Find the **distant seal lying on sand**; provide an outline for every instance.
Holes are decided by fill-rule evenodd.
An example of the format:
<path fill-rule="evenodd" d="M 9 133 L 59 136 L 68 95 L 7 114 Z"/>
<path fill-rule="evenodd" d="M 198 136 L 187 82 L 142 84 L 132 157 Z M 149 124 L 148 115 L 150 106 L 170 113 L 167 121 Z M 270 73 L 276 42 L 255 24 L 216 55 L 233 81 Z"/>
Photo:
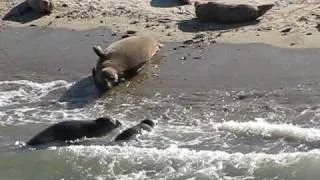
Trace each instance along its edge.
<path fill-rule="evenodd" d="M 268 4 L 256 6 L 252 5 L 244 4 L 232 5 L 234 4 L 227 4 L 215 2 L 195 2 L 195 10 L 196 16 L 200 21 L 211 22 L 231 23 L 244 22 L 252 21 L 263 15 L 275 5 L 273 4 Z"/>
<path fill-rule="evenodd" d="M 121 123 L 119 121 L 115 121 L 108 117 L 103 117 L 97 119 L 93 121 L 76 121 L 74 120 L 70 121 L 66 121 L 55 124 L 47 128 L 32 138 L 27 144 L 32 146 L 39 145 L 52 142 L 74 140 L 85 137 L 89 138 L 96 137 L 100 137 L 105 135 L 115 128 L 119 127 Z"/>
<path fill-rule="evenodd" d="M 29 7 L 30 7 L 34 10 L 40 12 L 47 13 L 45 14 L 50 14 L 52 11 L 54 7 L 53 1 L 51 0 L 26 0 Z"/>
<path fill-rule="evenodd" d="M 139 72 L 144 64 L 148 62 L 156 53 L 162 45 L 155 40 L 150 37 L 142 36 L 133 36 L 115 42 L 111 44 L 104 50 L 99 46 L 94 46 L 93 49 L 95 53 L 99 58 L 97 62 L 96 67 L 92 69 L 92 75 L 96 85 L 100 90 L 104 91 L 110 89 L 115 85 L 119 83 L 120 80 L 130 77 Z"/>
<path fill-rule="evenodd" d="M 146 119 L 142 121 L 137 125 L 132 127 L 125 130 L 115 138 L 115 141 L 123 141 L 132 139 L 136 138 L 136 136 L 142 133 L 142 130 L 148 131 L 150 132 L 154 126 L 155 124 L 154 122 L 148 119 Z"/>

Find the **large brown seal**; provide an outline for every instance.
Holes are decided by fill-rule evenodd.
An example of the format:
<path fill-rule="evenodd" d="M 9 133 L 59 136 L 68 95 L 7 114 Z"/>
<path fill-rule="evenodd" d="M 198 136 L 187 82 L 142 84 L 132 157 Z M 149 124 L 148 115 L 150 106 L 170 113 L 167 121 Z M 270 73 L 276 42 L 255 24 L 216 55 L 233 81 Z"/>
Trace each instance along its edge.
<path fill-rule="evenodd" d="M 268 4 L 260 5 L 256 6 L 247 4 L 227 4 L 216 2 L 195 2 L 195 12 L 197 17 L 200 21 L 211 22 L 229 23 L 246 22 L 252 21 L 263 15 L 275 5 L 273 4 Z"/>
<path fill-rule="evenodd" d="M 53 0 L 26 0 L 27 3 L 29 7 L 31 7 L 33 10 L 47 14 L 50 14 L 52 11 L 54 7 Z"/>
<path fill-rule="evenodd" d="M 89 138 L 96 137 L 100 137 L 105 135 L 110 132 L 114 129 L 120 126 L 121 123 L 112 119 L 109 117 L 102 117 L 92 121 L 78 121 L 74 120 L 70 121 L 64 121 L 53 125 L 45 129 L 28 141 L 27 144 L 28 145 L 34 146 L 48 143 L 59 142 L 74 140 L 79 139 L 85 137 Z"/>
<path fill-rule="evenodd" d="M 119 83 L 120 80 L 125 79 L 134 75 L 140 71 L 143 65 L 149 61 L 156 53 L 162 45 L 152 38 L 145 36 L 133 36 L 115 42 L 111 44 L 104 50 L 99 46 L 94 46 L 93 49 L 95 53 L 99 58 L 97 62 L 96 67 L 92 69 L 92 75 L 96 85 L 100 90 L 104 91 L 110 89 L 115 85 Z"/>

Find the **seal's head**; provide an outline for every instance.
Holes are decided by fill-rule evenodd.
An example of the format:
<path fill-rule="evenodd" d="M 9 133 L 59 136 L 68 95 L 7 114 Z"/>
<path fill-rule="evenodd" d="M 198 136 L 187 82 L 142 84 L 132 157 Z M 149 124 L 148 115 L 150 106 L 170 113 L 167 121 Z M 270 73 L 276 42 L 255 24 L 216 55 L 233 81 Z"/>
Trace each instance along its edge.
<path fill-rule="evenodd" d="M 113 85 L 118 83 L 119 82 L 119 78 L 117 72 L 117 70 L 115 68 L 111 67 L 105 67 L 107 68 L 103 68 L 101 74 L 102 72 L 102 80 L 105 85 L 107 89 L 111 89 L 113 86 Z"/>
<path fill-rule="evenodd" d="M 51 0 L 41 0 L 40 3 L 40 9 L 45 13 L 49 15 L 49 13 L 50 15 L 52 11 L 54 7 L 54 6 Z"/>
<path fill-rule="evenodd" d="M 155 126 L 155 122 L 151 121 L 153 120 L 146 119 L 142 121 L 141 120 L 140 124 L 145 124 L 151 127 L 154 127 Z"/>
<path fill-rule="evenodd" d="M 106 54 L 100 46 L 93 46 L 93 49 L 95 53 L 99 58 L 98 62 L 97 63 L 97 67 L 92 74 L 101 88 L 101 89 L 108 90 L 112 88 L 113 86 L 119 82 L 119 78 L 117 70 L 113 67 L 106 65 L 105 62 L 109 61 L 111 57 L 110 58 L 111 55 L 110 54 Z"/>
<path fill-rule="evenodd" d="M 122 124 L 117 120 L 115 120 L 109 117 L 99 117 L 101 118 L 97 118 L 95 121 L 97 124 L 101 126 L 112 127 L 116 128 L 120 126 Z"/>

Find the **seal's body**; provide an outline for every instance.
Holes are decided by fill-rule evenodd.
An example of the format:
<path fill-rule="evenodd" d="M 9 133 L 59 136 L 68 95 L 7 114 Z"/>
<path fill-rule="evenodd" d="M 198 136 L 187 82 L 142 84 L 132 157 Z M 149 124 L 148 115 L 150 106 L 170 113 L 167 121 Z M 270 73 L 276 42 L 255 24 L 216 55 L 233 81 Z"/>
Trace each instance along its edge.
<path fill-rule="evenodd" d="M 156 53 L 160 49 L 161 45 L 155 40 L 150 37 L 144 36 L 133 36 L 115 42 L 111 44 L 104 50 L 99 46 L 94 46 L 93 49 L 96 54 L 99 58 L 95 68 L 92 69 L 92 75 L 96 85 L 100 90 L 106 90 L 111 89 L 115 85 L 119 83 L 119 80 L 124 79 L 131 77 L 140 71 L 143 65 L 149 61 Z"/>
<path fill-rule="evenodd" d="M 227 4 L 215 2 L 195 2 L 195 12 L 197 17 L 200 21 L 209 22 L 231 23 L 246 22 L 253 21 L 264 14 L 274 6 L 274 4 L 268 4 L 256 6 L 252 5 L 244 4 L 232 5 L 234 4 Z"/>
<path fill-rule="evenodd" d="M 30 7 L 34 10 L 40 12 L 42 12 L 46 14 L 50 14 L 52 11 L 54 7 L 53 0 L 26 0 L 27 3 L 29 7 Z"/>
<path fill-rule="evenodd" d="M 102 117 L 104 118 L 99 118 L 93 121 L 66 121 L 55 124 L 47 128 L 35 136 L 29 141 L 28 140 L 27 145 L 32 145 L 32 146 L 59 141 L 66 141 L 79 139 L 85 137 L 89 138 L 96 137 L 100 137 L 105 135 L 114 129 L 120 126 L 120 121 L 115 121 L 108 117 Z"/>
<path fill-rule="evenodd" d="M 135 139 L 138 135 L 142 133 L 142 130 L 148 131 L 150 132 L 154 126 L 155 124 L 154 122 L 148 119 L 146 119 L 142 121 L 137 125 L 127 129 L 120 134 L 115 138 L 115 141 L 127 141 L 125 140 Z"/>

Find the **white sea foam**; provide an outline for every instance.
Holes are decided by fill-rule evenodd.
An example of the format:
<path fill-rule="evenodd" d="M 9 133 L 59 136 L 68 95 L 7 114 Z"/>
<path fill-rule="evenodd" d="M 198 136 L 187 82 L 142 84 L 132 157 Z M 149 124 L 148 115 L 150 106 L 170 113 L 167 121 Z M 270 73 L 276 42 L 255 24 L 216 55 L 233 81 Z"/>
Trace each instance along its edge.
<path fill-rule="evenodd" d="M 222 130 L 226 130 L 238 134 L 248 135 L 259 136 L 267 138 L 284 138 L 290 140 L 300 141 L 305 142 L 316 142 L 320 141 L 320 129 L 310 128 L 303 128 L 296 125 L 290 124 L 274 124 L 261 120 L 257 121 L 240 122 L 232 121 L 227 121 L 222 123 L 214 124 L 213 127 Z"/>
<path fill-rule="evenodd" d="M 77 167 L 81 161 L 97 160 L 97 166 L 103 169 L 102 172 L 113 172 L 108 174 L 108 178 L 118 178 L 122 179 L 130 177 L 143 178 L 150 177 L 158 179 L 164 178 L 171 179 L 185 179 L 189 178 L 212 179 L 238 179 L 258 177 L 263 173 L 267 171 L 268 175 L 281 176 L 281 170 L 300 171 L 306 164 L 309 168 L 320 165 L 320 150 L 315 150 L 303 152 L 271 154 L 261 153 L 229 153 L 222 151 L 198 151 L 181 148 L 174 146 L 165 149 L 147 148 L 141 148 L 129 146 L 72 146 L 59 149 L 60 155 L 67 156 Z M 83 168 L 83 164 L 80 166 Z"/>
<path fill-rule="evenodd" d="M 0 81 L 0 117 L 2 125 L 7 124 L 21 125 L 23 124 L 30 123 L 49 122 L 49 123 L 61 120 L 75 120 L 92 118 L 91 116 L 92 114 L 83 108 L 76 108 L 70 109 L 66 108 L 66 103 L 59 102 L 59 97 L 70 88 L 74 84 L 62 80 L 50 81 L 52 82 L 39 83 L 26 80 L 18 80 L 16 81 Z M 97 109 L 98 104 L 93 104 L 94 108 Z"/>
<path fill-rule="evenodd" d="M 38 83 L 26 80 L 18 80 L 16 81 L 0 81 L 0 86 L 8 85 L 12 85 L 16 86 L 14 90 L 5 91 L 1 91 L 0 94 L 0 107 L 4 107 L 10 105 L 18 104 L 24 102 L 24 103 L 29 102 L 36 102 L 40 101 L 41 98 L 45 96 L 51 92 L 56 90 L 62 88 L 66 89 L 72 85 L 73 84 L 62 80 L 59 80 L 50 82 L 42 83 Z"/>

